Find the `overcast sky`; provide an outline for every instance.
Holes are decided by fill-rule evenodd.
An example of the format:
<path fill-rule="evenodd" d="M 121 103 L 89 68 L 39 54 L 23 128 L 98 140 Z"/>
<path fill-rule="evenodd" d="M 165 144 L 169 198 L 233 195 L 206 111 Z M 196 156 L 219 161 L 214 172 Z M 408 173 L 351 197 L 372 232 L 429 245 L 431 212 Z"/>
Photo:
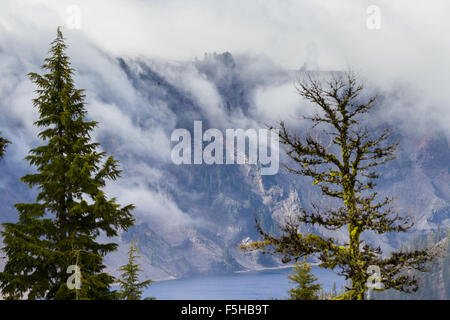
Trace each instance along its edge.
<path fill-rule="evenodd" d="M 91 39 L 101 47 L 117 54 L 140 54 L 161 57 L 167 59 L 191 59 L 196 56 L 202 56 L 204 52 L 223 51 L 265 54 L 287 68 L 298 68 L 308 59 L 316 59 L 322 69 L 341 69 L 350 64 L 369 70 L 406 69 L 412 64 L 420 71 L 431 68 L 435 71 L 437 63 L 444 63 L 448 68 L 449 41 L 443 34 L 450 29 L 449 15 L 450 5 L 446 0 L 422 1 L 339 1 L 249 0 L 245 1 L 235 0 L 218 1 L 212 0 L 98 0 L 94 1 L 34 0 L 2 0 L 2 9 L 0 13 L 0 25 L 4 32 L 12 32 L 23 37 L 32 36 L 37 41 L 42 37 L 46 40 L 56 25 L 74 26 L 75 5 L 80 9 L 80 28 L 77 32 Z M 379 8 L 380 24 L 378 29 L 369 29 L 366 21 L 375 15 L 370 9 L 371 4 Z"/>
<path fill-rule="evenodd" d="M 375 83 L 388 87 L 394 83 L 401 82 L 413 86 L 419 99 L 426 100 L 427 110 L 432 104 L 450 103 L 447 77 L 450 70 L 450 41 L 447 34 L 450 29 L 450 2 L 446 0 L 383 1 L 257 0 L 194 0 L 101 0 L 93 1 L 61 0 L 2 0 L 0 15 L 0 41 L 12 37 L 22 44 L 26 43 L 28 51 L 45 48 L 53 37 L 57 25 L 65 26 L 65 35 L 70 38 L 71 46 L 76 46 L 78 41 L 90 41 L 109 54 L 117 56 L 135 56 L 140 55 L 168 60 L 189 60 L 203 56 L 204 52 L 218 52 L 229 51 L 234 54 L 244 53 L 265 56 L 285 68 L 298 69 L 305 63 L 323 70 L 331 70 L 353 68 Z"/>

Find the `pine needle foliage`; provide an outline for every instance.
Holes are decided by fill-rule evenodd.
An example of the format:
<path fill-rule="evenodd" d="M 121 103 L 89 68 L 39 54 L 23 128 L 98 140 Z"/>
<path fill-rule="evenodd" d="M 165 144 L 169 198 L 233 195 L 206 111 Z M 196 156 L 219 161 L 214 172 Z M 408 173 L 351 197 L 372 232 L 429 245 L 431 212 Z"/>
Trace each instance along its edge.
<path fill-rule="evenodd" d="M 128 256 L 128 263 L 120 268 L 119 271 L 123 271 L 119 280 L 120 289 L 119 293 L 119 297 L 124 300 L 141 300 L 143 291 L 146 288 L 154 281 L 150 280 L 139 282 L 139 274 L 142 270 L 139 264 L 136 263 L 136 260 L 141 257 L 138 254 L 138 250 L 136 246 L 136 241 L 133 239 L 129 249 Z"/>
<path fill-rule="evenodd" d="M 301 261 L 296 262 L 292 271 L 288 276 L 288 279 L 292 281 L 296 286 L 288 291 L 289 296 L 289 300 L 317 300 L 319 291 L 322 289 L 322 286 L 315 282 L 318 280 L 311 271 L 311 264 L 306 262 L 306 257 Z"/>
<path fill-rule="evenodd" d="M 0 157 L 1 159 L 4 155 L 7 145 L 11 143 L 10 141 L 0 136 Z M 1 130 L 0 133 L 1 135 Z"/>

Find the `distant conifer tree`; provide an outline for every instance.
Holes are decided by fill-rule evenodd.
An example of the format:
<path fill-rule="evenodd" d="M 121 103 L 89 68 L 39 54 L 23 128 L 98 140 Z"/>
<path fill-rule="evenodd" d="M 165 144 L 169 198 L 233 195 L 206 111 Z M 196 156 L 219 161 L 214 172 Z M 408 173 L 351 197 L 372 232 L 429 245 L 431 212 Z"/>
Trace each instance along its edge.
<path fill-rule="evenodd" d="M 297 261 L 295 264 L 291 274 L 288 275 L 288 279 L 292 282 L 296 284 L 296 286 L 288 291 L 289 296 L 290 296 L 289 300 L 317 300 L 319 297 L 319 293 L 322 288 L 320 284 L 314 283 L 318 280 L 311 272 L 311 264 L 307 263 L 304 257 L 303 261 Z"/>
<path fill-rule="evenodd" d="M 123 271 L 119 280 L 120 288 L 119 297 L 124 300 L 141 300 L 143 289 L 148 287 L 153 281 L 151 280 L 147 280 L 139 283 L 139 272 L 141 272 L 140 265 L 135 262 L 139 257 L 135 239 L 133 239 L 129 249 L 128 256 L 128 263 L 120 268 L 119 271 Z"/>
<path fill-rule="evenodd" d="M 334 298 L 337 296 L 337 292 L 336 285 L 335 281 L 333 280 L 332 284 L 331 293 L 331 297 Z"/>
<path fill-rule="evenodd" d="M 46 58 L 42 68 L 49 72 L 43 75 L 29 73 L 30 78 L 38 87 L 33 104 L 39 111 L 40 118 L 34 124 L 44 129 L 38 135 L 46 143 L 32 150 L 26 158 L 30 164 L 37 167 L 37 173 L 24 175 L 21 180 L 30 187 L 36 187 L 39 192 L 34 203 L 19 203 L 15 205 L 19 215 L 17 223 L 4 223 L 2 233 L 5 251 L 8 260 L 0 277 L 0 288 L 4 297 L 11 299 L 20 299 L 26 295 L 28 299 L 108 299 L 116 297 L 109 289 L 115 278 L 103 272 L 103 256 L 117 249 L 117 244 L 97 241 L 101 232 L 107 237 L 117 236 L 119 229 L 127 230 L 133 223 L 132 205 L 121 207 L 114 198 L 108 200 L 102 189 L 108 180 L 115 180 L 120 177 L 118 161 L 102 152 L 96 151 L 100 144 L 92 142 L 90 135 L 98 122 L 86 120 L 85 96 L 83 91 L 75 88 L 73 77 L 74 69 L 70 68 L 69 58 L 65 53 L 66 45 L 59 27 L 56 39 L 51 43 L 50 57 Z M 67 273 L 68 267 L 76 264 L 81 269 L 81 290 L 71 290 L 66 284 L 71 275 Z"/>

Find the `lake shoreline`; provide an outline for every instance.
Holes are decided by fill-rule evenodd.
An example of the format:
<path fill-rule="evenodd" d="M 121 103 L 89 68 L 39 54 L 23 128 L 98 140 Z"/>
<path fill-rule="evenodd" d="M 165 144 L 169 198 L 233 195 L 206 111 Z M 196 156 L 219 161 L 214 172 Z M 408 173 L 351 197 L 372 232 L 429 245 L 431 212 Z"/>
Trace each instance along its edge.
<path fill-rule="evenodd" d="M 295 266 L 293 264 L 291 265 L 287 265 L 272 267 L 263 267 L 252 269 L 242 270 L 231 272 L 235 274 L 240 273 L 246 273 L 256 271 L 261 271 L 274 270 L 278 270 L 287 268 L 291 268 Z"/>
<path fill-rule="evenodd" d="M 294 266 L 294 264 L 290 264 L 288 265 L 284 265 L 273 267 L 263 267 L 252 269 L 235 271 L 231 273 L 243 273 L 255 271 L 261 271 L 272 270 L 276 270 L 288 268 L 293 268 Z M 317 266 L 320 264 L 317 262 L 313 263 L 308 263 L 312 266 Z"/>
<path fill-rule="evenodd" d="M 225 273 L 211 274 L 199 275 L 183 277 L 169 277 L 164 279 L 154 280 L 153 283 L 166 281 L 175 280 L 180 280 L 193 278 L 197 278 L 213 276 L 227 275 L 247 273 L 256 272 L 285 269 L 294 267 L 294 264 L 290 264 L 288 265 L 284 265 L 272 267 L 259 267 L 252 269 L 241 270 Z M 313 266 L 318 266 L 319 263 L 310 263 L 312 267 Z"/>

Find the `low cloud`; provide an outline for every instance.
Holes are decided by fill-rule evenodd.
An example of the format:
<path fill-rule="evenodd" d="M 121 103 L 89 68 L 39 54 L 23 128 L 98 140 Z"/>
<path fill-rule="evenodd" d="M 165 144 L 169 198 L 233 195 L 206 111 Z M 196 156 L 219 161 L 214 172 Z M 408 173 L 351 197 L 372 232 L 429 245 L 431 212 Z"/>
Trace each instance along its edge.
<path fill-rule="evenodd" d="M 254 94 L 254 107 L 252 112 L 255 117 L 263 120 L 272 122 L 276 120 L 298 121 L 300 114 L 304 114 L 304 104 L 294 87 L 293 82 L 288 82 L 281 85 L 258 88 Z"/>
<path fill-rule="evenodd" d="M 89 105 L 89 116 L 99 122 L 99 128 L 96 132 L 96 136 L 101 137 L 113 137 L 116 152 L 123 156 L 130 152 L 136 156 L 140 156 L 161 161 L 170 161 L 170 142 L 169 138 L 161 128 L 149 127 L 145 126 L 141 127 L 132 121 L 128 115 L 122 111 L 114 104 L 106 104 L 94 99 Z"/>

